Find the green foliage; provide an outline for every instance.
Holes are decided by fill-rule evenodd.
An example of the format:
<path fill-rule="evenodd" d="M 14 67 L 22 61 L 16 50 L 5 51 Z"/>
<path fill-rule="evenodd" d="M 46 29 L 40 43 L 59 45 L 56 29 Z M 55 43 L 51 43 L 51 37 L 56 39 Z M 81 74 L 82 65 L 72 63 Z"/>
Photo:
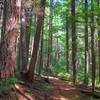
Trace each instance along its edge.
<path fill-rule="evenodd" d="M 60 72 L 56 75 L 61 79 L 66 80 L 71 80 L 71 74 L 70 73 Z"/>
<path fill-rule="evenodd" d="M 100 40 L 100 36 L 99 37 L 98 35 L 97 40 Z"/>
<path fill-rule="evenodd" d="M 52 67 L 51 68 L 52 75 L 53 75 L 60 78 L 60 79 L 67 80 L 71 80 L 71 71 L 67 72 L 67 70 L 65 66 L 65 62 L 64 61 L 60 61 L 62 62 L 57 64 Z"/>
<path fill-rule="evenodd" d="M 15 84 L 23 83 L 23 81 L 21 81 L 14 77 L 12 77 L 10 78 L 1 80 L 0 83 L 0 95 L 3 95 L 4 94 L 8 91 L 12 89 L 14 89 Z"/>
<path fill-rule="evenodd" d="M 97 91 L 93 93 L 93 97 L 100 99 L 100 91 Z"/>
<path fill-rule="evenodd" d="M 82 70 L 79 70 L 78 74 L 77 72 L 77 77 L 78 79 L 76 80 L 83 81 L 84 79 L 84 74 Z"/>
<path fill-rule="evenodd" d="M 63 71 L 64 69 L 61 64 L 56 64 L 56 65 L 52 67 L 52 72 L 54 76 L 57 76 L 60 71 L 61 73 L 62 69 Z"/>

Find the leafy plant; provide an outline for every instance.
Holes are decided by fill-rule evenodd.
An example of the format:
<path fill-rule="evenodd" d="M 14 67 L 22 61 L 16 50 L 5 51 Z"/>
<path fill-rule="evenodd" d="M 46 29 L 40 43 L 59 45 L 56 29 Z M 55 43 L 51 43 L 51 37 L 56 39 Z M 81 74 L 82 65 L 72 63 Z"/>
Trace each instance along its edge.
<path fill-rule="evenodd" d="M 62 79 L 66 80 L 70 80 L 71 78 L 71 74 L 69 73 L 59 72 L 57 76 Z"/>
<path fill-rule="evenodd" d="M 2 95 L 8 93 L 9 90 L 14 89 L 15 89 L 15 84 L 23 83 L 23 81 L 21 81 L 14 77 L 12 77 L 10 78 L 1 80 L 0 83 L 0 95 Z"/>

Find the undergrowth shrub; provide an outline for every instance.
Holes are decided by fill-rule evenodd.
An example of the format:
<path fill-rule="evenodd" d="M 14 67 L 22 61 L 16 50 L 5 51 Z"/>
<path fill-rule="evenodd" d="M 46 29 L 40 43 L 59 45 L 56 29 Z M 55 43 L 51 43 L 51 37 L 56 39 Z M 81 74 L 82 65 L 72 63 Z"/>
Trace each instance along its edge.
<path fill-rule="evenodd" d="M 0 82 L 0 95 L 2 95 L 8 93 L 11 89 L 15 89 L 15 84 L 23 83 L 23 82 L 14 77 L 13 77 L 6 79 L 2 79 Z"/>

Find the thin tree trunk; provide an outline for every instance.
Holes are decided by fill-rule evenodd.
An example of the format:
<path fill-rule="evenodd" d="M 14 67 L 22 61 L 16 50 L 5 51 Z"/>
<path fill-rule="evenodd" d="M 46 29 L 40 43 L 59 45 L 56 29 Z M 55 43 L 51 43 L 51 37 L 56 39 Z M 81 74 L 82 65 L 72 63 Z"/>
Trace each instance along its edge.
<path fill-rule="evenodd" d="M 6 27 L 5 36 L 3 40 L 0 45 L 0 79 L 7 78 L 15 75 L 16 59 L 16 54 L 17 40 L 19 29 L 19 20 L 20 8 L 21 0 L 9 0 L 8 4 L 9 4 L 7 11 L 7 17 L 8 15 L 6 22 Z"/>
<path fill-rule="evenodd" d="M 22 1 L 22 5 L 23 5 L 21 9 L 22 14 L 21 15 L 21 31 L 20 36 L 19 51 L 19 59 L 20 57 L 19 61 L 20 65 L 19 66 L 21 74 L 22 73 L 23 73 L 27 72 L 28 60 L 29 51 L 30 37 L 30 29 L 31 21 L 32 17 L 30 13 L 32 12 L 28 9 L 30 8 L 25 7 L 24 3 Z"/>
<path fill-rule="evenodd" d="M 6 0 L 4 2 L 4 4 L 3 17 L 2 27 L 1 32 L 1 43 L 3 41 L 5 32 L 6 30 L 6 26 L 7 14 L 8 12 L 7 11 L 9 4 L 8 6 L 8 1 Z"/>
<path fill-rule="evenodd" d="M 41 42 L 40 53 L 40 57 L 39 70 L 39 76 L 40 76 L 43 66 L 43 44 L 44 46 L 43 41 L 44 37 L 43 39 L 44 35 L 43 32 L 44 34 L 44 28 L 43 26 L 41 33 L 42 31 L 41 36 Z"/>
<path fill-rule="evenodd" d="M 26 64 L 26 35 L 25 37 L 26 33 L 26 26 L 25 13 L 25 7 L 23 5 L 24 5 L 23 2 L 23 0 L 21 3 L 22 7 L 21 5 L 21 9 L 20 22 L 21 25 L 20 32 L 19 44 L 18 48 L 19 46 L 18 50 L 19 48 L 18 57 L 18 68 L 19 72 L 23 72 L 24 68 L 25 70 Z"/>
<path fill-rule="evenodd" d="M 99 83 L 100 81 L 100 28 L 98 28 L 98 38 L 99 36 L 98 43 L 98 59 L 99 65 L 98 63 L 99 67 Z M 97 19 L 98 23 L 98 26 L 100 26 L 100 11 L 99 9 L 98 16 L 98 21 Z M 97 5 L 100 10 L 100 0 L 97 0 Z"/>
<path fill-rule="evenodd" d="M 88 60 L 89 62 L 88 57 L 89 59 L 88 54 L 89 56 L 88 51 L 88 4 L 87 0 L 85 0 L 85 12 L 86 10 L 85 19 L 85 65 L 84 76 L 85 74 L 84 80 L 84 84 L 87 85 L 88 85 L 88 73 L 89 68 L 89 64 Z"/>
<path fill-rule="evenodd" d="M 69 34 L 68 23 L 68 19 L 66 14 L 66 69 L 68 73 L 69 71 Z"/>
<path fill-rule="evenodd" d="M 48 38 L 48 54 L 47 63 L 47 67 L 50 67 L 51 61 L 51 55 L 50 48 L 51 50 L 50 45 L 51 45 L 50 42 L 51 44 L 50 39 L 50 33 L 49 31 Z"/>
<path fill-rule="evenodd" d="M 52 27 L 53 15 L 53 0 L 50 0 L 50 25 L 49 26 L 50 36 L 51 40 L 50 38 L 51 44 L 50 42 L 51 46 L 50 44 L 50 50 L 51 60 L 50 61 L 52 65 L 52 46 L 53 38 L 52 31 Z"/>
<path fill-rule="evenodd" d="M 56 63 L 59 63 L 60 59 L 59 50 L 60 52 L 59 47 L 59 36 L 56 36 L 57 41 L 56 42 L 56 46 L 55 59 Z"/>
<path fill-rule="evenodd" d="M 26 49 L 27 51 L 26 46 L 26 33 L 27 35 L 26 30 L 26 25 L 25 14 L 26 13 L 24 8 L 22 8 L 22 14 L 24 15 L 21 15 L 21 29 L 20 38 L 20 49 L 19 47 L 20 51 L 20 57 L 21 63 L 20 68 L 21 66 L 20 71 L 22 72 L 27 70 L 27 53 Z M 25 21 L 22 20 L 23 18 Z"/>
<path fill-rule="evenodd" d="M 32 7 L 30 12 L 29 10 L 26 16 L 27 23 L 26 30 L 26 48 L 27 60 L 26 59 L 27 63 L 28 64 L 29 51 L 30 39 L 30 34 L 31 36 L 30 31 L 31 33 L 30 29 L 31 30 L 32 19 L 32 15 L 33 7 Z"/>
<path fill-rule="evenodd" d="M 77 67 L 76 60 L 77 59 L 76 56 L 77 49 L 76 48 L 76 30 L 75 17 L 75 0 L 72 0 L 71 3 L 71 7 L 72 21 L 72 27 L 71 25 L 72 31 L 72 59 L 73 73 L 73 82 L 75 85 L 76 81 L 76 71 Z"/>
<path fill-rule="evenodd" d="M 41 0 L 39 11 L 38 15 L 37 16 L 37 23 L 36 32 L 34 37 L 34 41 L 33 48 L 32 56 L 29 67 L 29 70 L 27 74 L 28 76 L 28 80 L 31 81 L 33 80 L 34 76 L 35 65 L 36 63 L 39 46 L 39 43 L 40 39 L 41 31 L 43 24 L 44 19 L 45 7 L 46 0 Z"/>
<path fill-rule="evenodd" d="M 52 20 L 53 14 L 52 10 L 53 0 L 50 0 L 50 13 L 49 17 L 50 15 L 49 22 L 49 28 L 48 41 L 48 56 L 47 63 L 47 67 L 50 67 L 52 58 Z"/>
<path fill-rule="evenodd" d="M 95 89 L 96 79 L 96 65 L 95 52 L 95 34 L 94 21 L 94 11 L 93 13 L 94 9 L 93 6 L 94 8 L 94 4 L 93 0 L 91 0 L 91 13 L 92 11 L 91 20 L 92 23 L 91 28 L 91 54 L 92 58 L 91 56 L 92 64 L 92 91 L 93 93 Z"/>

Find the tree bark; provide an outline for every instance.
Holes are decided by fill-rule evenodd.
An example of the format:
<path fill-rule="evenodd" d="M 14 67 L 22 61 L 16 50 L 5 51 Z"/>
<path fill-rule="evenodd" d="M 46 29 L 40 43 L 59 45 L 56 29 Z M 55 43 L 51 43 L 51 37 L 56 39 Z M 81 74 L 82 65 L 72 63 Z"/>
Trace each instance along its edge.
<path fill-rule="evenodd" d="M 6 29 L 4 38 L 0 45 L 0 79 L 4 79 L 15 75 L 16 59 L 16 54 L 17 40 L 19 29 L 19 18 L 20 10 L 21 0 L 11 0 L 7 1 L 9 4 L 7 11 L 7 17 L 8 15 L 6 22 Z"/>
<path fill-rule="evenodd" d="M 35 65 L 36 63 L 38 50 L 39 48 L 39 43 L 40 39 L 41 31 L 43 24 L 44 19 L 45 7 L 46 0 L 41 0 L 39 11 L 38 15 L 37 16 L 37 23 L 36 32 L 34 37 L 34 41 L 33 48 L 32 56 L 29 67 L 29 70 L 27 74 L 28 76 L 28 80 L 31 81 L 33 80 L 34 76 Z"/>
<path fill-rule="evenodd" d="M 49 18 L 50 16 L 49 21 L 49 28 L 48 41 L 48 56 L 47 63 L 47 67 L 51 67 L 50 66 L 52 62 L 52 25 L 53 13 L 52 8 L 53 10 L 53 0 L 50 0 L 50 13 Z"/>
<path fill-rule="evenodd" d="M 92 12 L 91 17 L 91 24 L 92 22 L 91 27 L 91 54 L 92 68 L 92 91 L 93 93 L 95 89 L 96 79 L 96 63 L 95 50 L 95 34 L 94 21 L 94 4 L 93 0 L 91 0 L 91 14 Z"/>
<path fill-rule="evenodd" d="M 68 27 L 69 29 L 68 24 L 68 19 L 66 14 L 66 69 L 68 73 L 69 71 L 69 30 Z"/>
<path fill-rule="evenodd" d="M 72 31 L 72 59 L 73 73 L 73 82 L 75 85 L 76 81 L 76 71 L 77 69 L 76 58 L 77 60 L 76 55 L 77 50 L 76 45 L 76 30 L 75 17 L 75 0 L 72 0 L 71 3 L 71 7 L 72 21 L 72 27 L 71 25 Z"/>
<path fill-rule="evenodd" d="M 30 34 L 29 30 L 32 17 L 33 16 L 30 16 L 31 11 L 27 10 L 30 9 L 24 6 L 22 6 L 21 12 L 22 10 L 21 19 L 21 30 L 20 37 L 19 50 L 19 54 L 20 58 L 19 56 L 20 60 L 19 58 L 20 62 L 19 60 L 20 63 L 19 68 L 20 68 L 20 72 L 27 72 L 28 60 L 29 48 L 30 38 Z M 23 3 L 22 5 L 24 5 Z"/>
<path fill-rule="evenodd" d="M 42 29 L 41 33 L 42 31 L 41 36 L 41 42 L 40 53 L 40 57 L 39 70 L 39 76 L 40 76 L 43 66 L 43 45 L 44 47 L 43 41 L 44 37 L 43 39 L 44 35 L 43 32 L 44 34 L 44 27 L 42 27 Z"/>
<path fill-rule="evenodd" d="M 27 52 L 26 52 L 26 19 L 25 19 L 25 13 L 27 13 L 25 12 L 25 8 L 23 8 L 23 6 L 22 6 L 21 11 L 22 13 L 21 13 L 21 33 L 20 33 L 20 44 L 19 44 L 20 46 L 19 46 L 20 54 L 19 55 L 20 56 L 20 59 L 19 60 L 20 60 L 20 72 L 26 71 L 27 69 L 26 69 L 26 66 L 27 66 Z M 23 5 L 23 4 L 22 4 Z"/>
<path fill-rule="evenodd" d="M 99 65 L 98 63 L 99 69 L 99 83 L 100 81 L 100 28 L 98 28 L 98 38 L 99 36 L 98 43 L 98 59 Z M 98 26 L 100 26 L 100 11 L 99 9 L 98 16 L 98 21 L 97 19 L 98 23 Z M 100 10 L 100 0 L 97 0 L 97 5 Z"/>
<path fill-rule="evenodd" d="M 85 74 L 84 80 L 84 84 L 87 85 L 88 85 L 88 72 L 89 68 L 89 64 L 88 60 L 89 62 L 88 57 L 89 59 L 88 54 L 89 56 L 88 51 L 88 4 L 87 0 L 85 0 L 85 12 L 86 10 L 85 17 L 85 65 L 84 69 L 85 67 L 84 72 L 84 76 Z"/>
<path fill-rule="evenodd" d="M 6 24 L 7 14 L 8 12 L 7 11 L 9 4 L 8 6 L 8 1 L 6 0 L 3 2 L 4 4 L 3 17 L 2 27 L 1 32 L 1 43 L 3 41 L 5 32 L 6 30 Z"/>

